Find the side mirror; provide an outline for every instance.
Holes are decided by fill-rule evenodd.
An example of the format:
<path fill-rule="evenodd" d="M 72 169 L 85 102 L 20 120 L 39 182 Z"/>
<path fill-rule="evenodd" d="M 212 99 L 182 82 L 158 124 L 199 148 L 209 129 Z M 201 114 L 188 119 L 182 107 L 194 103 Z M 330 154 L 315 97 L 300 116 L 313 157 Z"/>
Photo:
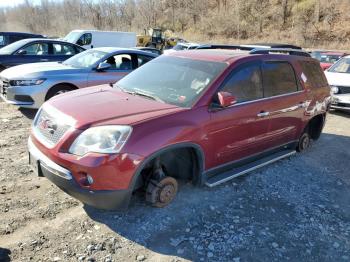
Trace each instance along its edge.
<path fill-rule="evenodd" d="M 100 71 L 104 71 L 109 69 L 111 66 L 109 63 L 105 63 L 104 62 L 100 63 L 97 67 L 96 70 Z"/>
<path fill-rule="evenodd" d="M 228 92 L 220 91 L 222 92 L 218 92 L 218 99 L 221 107 L 225 108 L 230 106 L 236 103 L 237 101 L 235 96 Z"/>
<path fill-rule="evenodd" d="M 19 55 L 26 55 L 27 53 L 27 51 L 23 49 L 20 50 L 16 53 Z"/>

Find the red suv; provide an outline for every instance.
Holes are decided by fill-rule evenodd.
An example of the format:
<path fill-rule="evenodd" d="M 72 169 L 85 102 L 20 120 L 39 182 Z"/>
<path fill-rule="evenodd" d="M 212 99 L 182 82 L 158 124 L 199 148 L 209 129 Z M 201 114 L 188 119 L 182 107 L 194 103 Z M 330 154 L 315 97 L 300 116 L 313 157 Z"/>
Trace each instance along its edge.
<path fill-rule="evenodd" d="M 318 139 L 323 128 L 330 101 L 330 90 L 319 62 L 309 57 L 301 51 L 292 51 L 287 54 L 273 54 L 265 50 L 254 50 L 248 53 L 231 50 L 194 50 L 175 52 L 155 59 L 128 75 L 113 86 L 99 86 L 75 91 L 55 97 L 44 104 L 35 117 L 29 141 L 30 161 L 40 176 L 45 176 L 63 190 L 86 204 L 105 209 L 116 209 L 127 207 L 132 194 L 137 190 L 144 190 L 146 199 L 154 206 L 163 207 L 175 197 L 178 187 L 178 180 L 190 180 L 196 185 L 206 185 L 211 187 L 307 148 L 312 140 Z"/>

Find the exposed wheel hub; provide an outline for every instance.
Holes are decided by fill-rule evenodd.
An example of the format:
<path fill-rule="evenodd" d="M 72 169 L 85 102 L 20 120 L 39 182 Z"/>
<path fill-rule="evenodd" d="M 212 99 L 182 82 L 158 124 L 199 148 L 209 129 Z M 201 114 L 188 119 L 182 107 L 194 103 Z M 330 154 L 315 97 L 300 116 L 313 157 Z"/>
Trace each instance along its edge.
<path fill-rule="evenodd" d="M 151 180 L 149 183 L 147 187 L 146 194 L 146 200 L 156 207 L 164 207 L 170 203 L 175 197 L 177 192 L 178 186 L 177 180 L 171 177 L 163 177 L 160 181 Z"/>

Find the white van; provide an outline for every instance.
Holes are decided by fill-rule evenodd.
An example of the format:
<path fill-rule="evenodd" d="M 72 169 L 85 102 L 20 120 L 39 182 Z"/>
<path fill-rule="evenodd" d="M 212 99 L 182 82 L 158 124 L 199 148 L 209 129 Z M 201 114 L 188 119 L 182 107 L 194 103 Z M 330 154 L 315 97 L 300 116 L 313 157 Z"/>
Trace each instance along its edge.
<path fill-rule="evenodd" d="M 105 31 L 92 30 L 74 30 L 64 37 L 64 40 L 81 46 L 87 49 L 99 47 L 122 47 L 127 48 L 136 46 L 136 33 L 130 32 Z"/>

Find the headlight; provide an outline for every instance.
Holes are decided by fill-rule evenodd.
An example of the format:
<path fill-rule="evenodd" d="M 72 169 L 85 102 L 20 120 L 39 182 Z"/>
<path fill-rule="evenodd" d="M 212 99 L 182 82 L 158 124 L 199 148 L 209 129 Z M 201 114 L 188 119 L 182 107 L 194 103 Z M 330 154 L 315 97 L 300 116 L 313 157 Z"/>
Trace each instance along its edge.
<path fill-rule="evenodd" d="M 132 131 L 132 128 L 129 126 L 114 125 L 112 126 L 101 126 L 89 128 L 79 135 L 71 146 L 69 152 L 76 155 L 82 156 L 89 152 L 102 153 L 118 153 L 122 148 L 126 142 Z"/>
<path fill-rule="evenodd" d="M 336 86 L 330 86 L 331 90 L 331 91 L 333 94 L 337 94 L 339 92 L 339 88 Z"/>
<path fill-rule="evenodd" d="M 28 86 L 39 85 L 43 83 L 46 79 L 42 78 L 40 79 L 24 80 L 11 80 L 10 83 L 11 86 Z"/>

